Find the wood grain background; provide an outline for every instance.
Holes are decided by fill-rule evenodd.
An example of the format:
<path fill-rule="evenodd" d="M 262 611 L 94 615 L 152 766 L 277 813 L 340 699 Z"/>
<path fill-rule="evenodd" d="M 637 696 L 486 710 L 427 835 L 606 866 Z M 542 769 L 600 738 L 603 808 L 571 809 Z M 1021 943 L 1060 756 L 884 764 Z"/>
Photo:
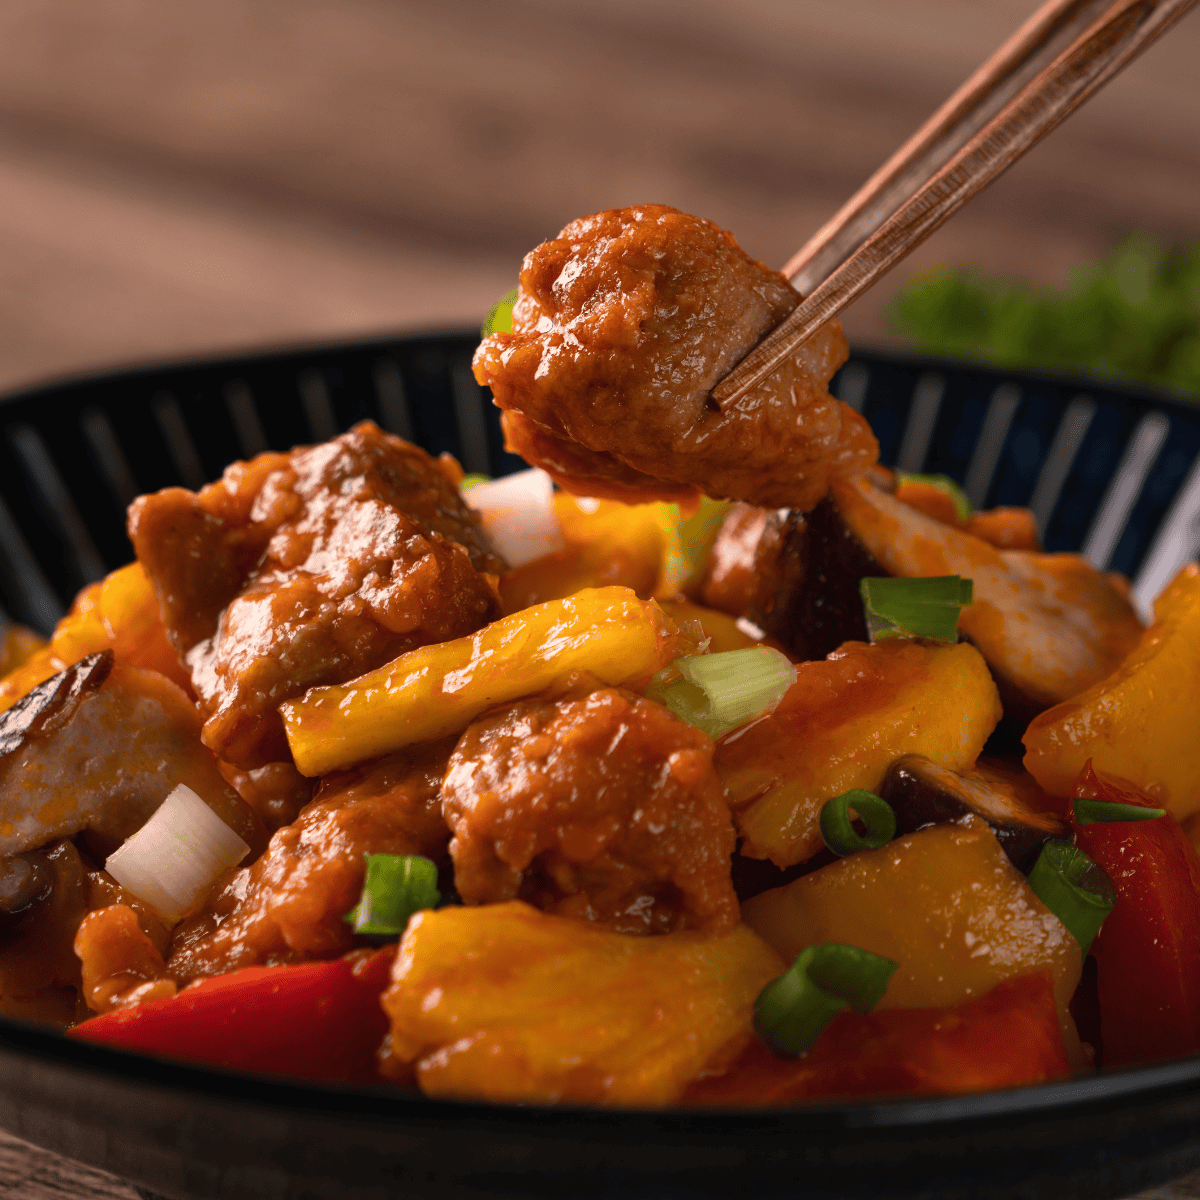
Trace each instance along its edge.
<path fill-rule="evenodd" d="M 748 251 L 778 266 L 1035 4 L 1029 0 L 335 0 L 4 0 L 0 7 L 0 388 L 87 368 L 236 347 L 475 322 L 514 281 L 522 253 L 577 215 L 617 205 L 657 200 L 702 214 L 733 230 Z M 1192 17 L 922 248 L 917 257 L 847 314 L 852 337 L 886 342 L 885 299 L 907 272 L 934 262 L 970 263 L 1050 282 L 1135 228 L 1177 241 L 1200 234 L 1200 18 Z M 0 1134 L 0 1199 L 136 1198 L 125 1184 Z M 1200 1175 L 1145 1194 L 1158 1200 L 1200 1196 Z"/>
<path fill-rule="evenodd" d="M 753 254 L 778 265 L 1033 6 L 1029 0 L 521 0 L 208 0 L 6 0 L 0 7 L 0 387 L 92 366 L 220 348 L 476 321 L 513 281 L 522 253 L 577 214 L 645 200 L 672 203 L 724 223 Z M 1186 239 L 1200 226 L 1200 18 L 1193 16 L 921 250 L 915 263 L 972 262 L 1049 282 L 1133 228 Z M 887 280 L 848 315 L 852 335 L 877 341 L 888 336 L 881 312 L 895 280 Z"/>

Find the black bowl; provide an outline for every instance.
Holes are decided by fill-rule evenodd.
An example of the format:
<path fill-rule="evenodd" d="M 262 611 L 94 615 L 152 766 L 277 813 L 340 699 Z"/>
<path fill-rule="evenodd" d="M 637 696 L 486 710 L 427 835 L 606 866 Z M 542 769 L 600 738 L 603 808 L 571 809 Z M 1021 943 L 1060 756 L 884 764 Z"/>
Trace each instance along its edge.
<path fill-rule="evenodd" d="M 406 1091 L 344 1089 L 262 1079 L 147 1058 L 70 1040 L 16 1021 L 0 1021 L 0 1124 L 23 1138 L 110 1171 L 174 1200 L 314 1200 L 318 1197 L 654 1197 L 665 1200 L 728 1195 L 842 1197 L 1115 1197 L 1200 1167 L 1200 1056 L 1053 1085 L 953 1098 L 807 1106 L 775 1111 L 617 1110 L 464 1104 L 428 1100 Z M 234 457 L 326 437 L 367 416 L 437 452 L 455 452 L 468 470 L 501 474 L 521 464 L 503 452 L 496 415 L 468 370 L 474 335 L 450 334 L 385 339 L 125 371 L 29 389 L 0 402 L 0 594 L 13 616 L 47 630 L 79 587 L 132 557 L 124 532 L 123 508 L 136 492 L 212 479 Z M 1098 383 L 857 351 L 834 385 L 877 429 L 885 462 L 954 476 L 978 505 L 1030 504 L 1050 549 L 1083 549 L 1097 564 L 1126 572 L 1150 597 L 1195 550 L 1200 493 L 1200 411 L 1165 398 Z"/>

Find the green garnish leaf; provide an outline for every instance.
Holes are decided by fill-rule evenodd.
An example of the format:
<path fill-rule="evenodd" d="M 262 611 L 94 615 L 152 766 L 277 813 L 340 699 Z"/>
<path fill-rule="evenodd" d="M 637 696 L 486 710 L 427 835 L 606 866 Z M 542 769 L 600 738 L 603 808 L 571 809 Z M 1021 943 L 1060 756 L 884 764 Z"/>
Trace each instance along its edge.
<path fill-rule="evenodd" d="M 512 311 L 518 296 L 518 288 L 513 288 L 498 300 L 490 311 L 481 328 L 481 338 L 485 338 L 496 332 L 512 332 Z"/>
<path fill-rule="evenodd" d="M 1165 809 L 1102 800 L 1094 798 L 1077 798 L 1072 801 L 1076 823 L 1081 826 L 1097 823 L 1120 822 L 1135 822 L 1156 819 L 1165 816 Z"/>
<path fill-rule="evenodd" d="M 420 910 L 434 908 L 442 899 L 437 888 L 437 866 L 424 856 L 367 855 L 366 877 L 359 904 L 343 918 L 353 926 L 356 933 L 367 934 L 401 935 L 411 916 Z"/>
<path fill-rule="evenodd" d="M 1200 396 L 1200 321 L 1196 320 L 1200 284 L 1200 240 L 1172 249 L 1144 234 L 1137 234 L 1086 266 L 1060 285 L 1048 287 L 959 267 L 914 274 L 899 291 L 891 307 L 893 320 L 915 343 L 938 357 L 963 357 L 1014 366 L 1085 370 L 1094 375 L 1135 379 L 1191 397 Z"/>
<path fill-rule="evenodd" d="M 897 825 L 895 813 L 889 804 L 876 794 L 864 789 L 854 789 L 829 801 L 822 807 L 820 818 L 820 831 L 826 846 L 834 853 L 843 857 L 859 851 L 880 848 L 888 843 L 895 835 Z M 865 836 L 855 830 L 850 815 L 851 807 L 867 828 Z"/>
<path fill-rule="evenodd" d="M 849 1009 L 862 1013 L 870 1012 L 882 998 L 898 963 L 863 949 L 839 943 L 812 945 L 804 950 L 788 972 L 768 985 L 760 994 L 755 1005 L 755 1028 L 764 1042 L 779 1054 L 793 1056 L 806 1052 L 831 1020 L 840 1013 Z"/>
<path fill-rule="evenodd" d="M 797 678 L 795 666 L 782 653 L 769 647 L 749 647 L 745 649 L 680 658 L 652 681 L 646 692 L 647 697 L 661 703 L 682 719 L 699 728 L 715 740 L 754 719 L 774 710 Z"/>
<path fill-rule="evenodd" d="M 896 470 L 896 481 L 897 487 L 913 484 L 923 485 L 934 488 L 948 495 L 953 501 L 957 515 L 962 520 L 967 520 L 972 515 L 972 506 L 964 491 L 954 480 L 944 474 L 930 475 L 917 474 Z"/>
<path fill-rule="evenodd" d="M 914 637 L 943 642 L 956 642 L 958 620 L 961 610 L 972 603 L 973 584 L 971 579 L 951 576 L 920 578 L 865 577 L 860 580 L 860 590 L 871 643 L 893 636 Z"/>
<path fill-rule="evenodd" d="M 1073 844 L 1061 839 L 1050 839 L 1045 844 L 1028 877 L 1029 886 L 1075 938 L 1085 956 L 1105 919 L 1116 903 L 1116 894 L 1109 878 L 1093 859 Z"/>
<path fill-rule="evenodd" d="M 487 483 L 492 482 L 492 477 L 488 475 L 479 473 L 465 474 L 460 484 L 460 492 L 464 492 L 474 487 Z"/>

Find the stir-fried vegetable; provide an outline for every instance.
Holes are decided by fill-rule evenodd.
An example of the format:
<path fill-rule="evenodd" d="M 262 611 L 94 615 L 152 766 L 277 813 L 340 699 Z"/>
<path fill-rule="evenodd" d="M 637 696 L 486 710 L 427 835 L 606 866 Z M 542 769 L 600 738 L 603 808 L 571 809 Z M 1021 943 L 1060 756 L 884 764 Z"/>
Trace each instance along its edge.
<path fill-rule="evenodd" d="M 890 805 L 874 793 L 858 787 L 827 802 L 821 810 L 820 823 L 821 836 L 826 846 L 841 858 L 858 850 L 877 849 L 887 844 L 895 835 L 897 827 L 896 816 Z M 854 828 L 851 816 L 851 808 L 864 825 L 866 831 L 860 835 Z"/>
<path fill-rule="evenodd" d="M 1071 933 L 1085 956 L 1104 921 L 1116 903 L 1116 896 L 1110 880 L 1091 858 L 1077 846 L 1059 839 L 1052 839 L 1046 842 L 1038 859 L 1028 877 L 1030 887 Z"/>
<path fill-rule="evenodd" d="M 172 488 L 133 503 L 128 530 L 140 561 L 85 590 L 46 645 L 11 637 L 0 705 L 0 1008 L 108 1045 L 255 1072 L 420 1089 L 430 1096 L 526 1103 L 784 1103 L 818 1097 L 1012 1086 L 1200 1048 L 1200 765 L 1194 735 L 1200 679 L 1200 566 L 1186 568 L 1157 603 L 1155 626 L 1144 631 L 1121 582 L 1076 556 L 1043 554 L 1029 511 L 974 512 L 950 480 L 888 471 L 863 420 L 827 390 L 846 345 L 832 323 L 734 406 L 710 404 L 711 383 L 796 305 L 794 290 L 709 223 L 654 205 L 579 221 L 526 259 L 519 288 L 492 311 L 475 366 L 502 406 L 505 441 L 539 466 L 498 480 L 478 479 L 365 421 L 328 443 L 239 462 L 198 492 Z"/>
<path fill-rule="evenodd" d="M 645 693 L 716 740 L 757 718 L 774 711 L 797 678 L 796 669 L 783 654 L 767 647 L 680 658 L 651 682 Z"/>
<path fill-rule="evenodd" d="M 773 1049 L 784 1055 L 799 1055 L 810 1048 L 824 1029 L 839 1013 L 852 1009 L 867 1014 L 879 1003 L 898 964 L 890 960 L 853 946 L 831 943 L 810 946 L 801 953 L 790 970 L 763 990 L 755 1004 L 755 1028 L 764 1041 Z"/>
<path fill-rule="evenodd" d="M 1109 877 L 1116 901 L 1096 937 L 1094 948 L 1104 1063 L 1115 1066 L 1200 1051 L 1200 857 L 1182 829 L 1169 815 L 1147 819 L 1080 823 L 1077 806 L 1091 802 L 1156 813 L 1146 795 L 1126 782 L 1096 771 L 1088 762 L 1076 783 L 1073 804 L 1076 841 Z"/>
<path fill-rule="evenodd" d="M 432 861 L 421 856 L 405 856 L 378 854 L 368 856 L 366 878 L 358 904 L 345 918 L 358 934 L 389 935 L 398 936 L 403 933 L 410 918 L 419 911 L 436 907 L 441 898 L 437 888 L 437 867 Z"/>
<path fill-rule="evenodd" d="M 180 784 L 170 793 L 146 823 L 105 861 L 105 870 L 124 888 L 150 904 L 169 921 L 177 921 L 211 886 L 216 879 L 238 864 L 251 849 L 192 789 Z"/>
<path fill-rule="evenodd" d="M 944 642 L 956 641 L 959 613 L 972 602 L 972 580 L 952 575 L 943 577 L 915 579 L 880 578 L 864 578 L 860 585 L 871 642 L 888 637 L 915 637 Z"/>

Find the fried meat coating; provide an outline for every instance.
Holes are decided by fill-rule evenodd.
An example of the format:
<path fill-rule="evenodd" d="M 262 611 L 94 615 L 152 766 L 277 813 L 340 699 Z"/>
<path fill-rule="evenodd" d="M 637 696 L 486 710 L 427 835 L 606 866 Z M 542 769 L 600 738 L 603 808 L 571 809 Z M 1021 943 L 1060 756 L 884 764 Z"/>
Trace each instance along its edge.
<path fill-rule="evenodd" d="M 317 781 L 301 775 L 291 761 L 270 764 L 247 771 L 222 763 L 217 763 L 222 775 L 257 815 L 270 834 L 296 820 L 300 812 L 311 800 Z"/>
<path fill-rule="evenodd" d="M 712 741 L 655 703 L 620 689 L 603 688 L 581 697 L 524 701 L 480 718 L 459 738 L 443 786 L 443 814 L 454 835 L 450 847 L 458 892 L 467 904 L 494 903 L 520 897 L 545 910 L 599 922 L 627 933 L 658 933 L 686 927 L 724 934 L 738 922 L 738 907 L 729 876 L 735 834 L 724 792 L 712 764 Z"/>
<path fill-rule="evenodd" d="M 168 636 L 187 664 L 206 719 L 203 740 L 225 762 L 248 769 L 290 759 L 278 705 L 315 685 L 343 683 L 415 647 L 469 635 L 501 612 L 494 577 L 505 565 L 491 550 L 477 518 L 460 499 L 458 466 L 447 458 L 436 461 L 419 448 L 387 434 L 369 421 L 330 442 L 286 453 L 266 453 L 227 468 L 222 479 L 195 493 L 177 487 L 139 498 L 130 508 L 128 533 L 154 585 Z"/>
<path fill-rule="evenodd" d="M 215 894 L 207 909 L 182 923 L 176 931 L 168 964 L 169 974 L 181 981 L 258 965 L 270 965 L 336 957 L 352 948 L 353 932 L 344 918 L 360 899 L 369 854 L 419 855 L 444 861 L 449 834 L 441 815 L 439 788 L 453 742 L 446 740 L 372 761 L 356 769 L 328 776 L 295 822 L 275 832 L 264 855 L 254 865 L 236 871 Z"/>
<path fill-rule="evenodd" d="M 629 501 L 655 498 L 685 501 L 703 493 L 771 507 L 790 506 L 806 512 L 825 495 L 831 474 L 874 463 L 879 449 L 863 418 L 828 394 L 827 383 L 849 352 L 838 321 L 831 321 L 743 398 L 721 410 L 709 398 L 713 386 L 768 332 L 793 310 L 801 298 L 784 277 L 745 255 L 732 237 L 712 223 L 657 204 L 604 212 L 575 221 L 524 259 L 511 333 L 492 333 L 480 346 L 473 361 L 477 380 L 490 387 L 503 415 L 507 444 L 571 491 Z"/>

